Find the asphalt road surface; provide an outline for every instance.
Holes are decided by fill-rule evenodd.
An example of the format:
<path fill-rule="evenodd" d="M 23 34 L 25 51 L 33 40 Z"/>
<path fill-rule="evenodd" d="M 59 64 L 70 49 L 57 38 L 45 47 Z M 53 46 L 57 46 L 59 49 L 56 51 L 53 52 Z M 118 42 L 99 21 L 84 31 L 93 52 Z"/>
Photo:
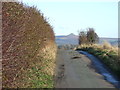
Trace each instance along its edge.
<path fill-rule="evenodd" d="M 96 72 L 96 68 L 95 70 L 94 67 L 91 63 L 91 60 L 87 57 L 85 55 L 81 54 L 76 51 L 70 50 L 64 50 L 60 49 L 62 50 L 58 50 L 57 57 L 56 68 L 55 73 L 56 71 L 55 84 L 55 88 L 115 88 L 112 84 L 106 81 L 103 76 Z"/>

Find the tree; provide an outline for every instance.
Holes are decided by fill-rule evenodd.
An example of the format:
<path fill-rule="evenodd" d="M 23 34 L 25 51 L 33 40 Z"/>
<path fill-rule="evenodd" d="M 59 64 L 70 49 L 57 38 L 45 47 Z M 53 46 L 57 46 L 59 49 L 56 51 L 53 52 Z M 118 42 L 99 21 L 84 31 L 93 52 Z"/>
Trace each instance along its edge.
<path fill-rule="evenodd" d="M 93 28 L 88 28 L 88 31 L 87 32 L 83 31 L 79 32 L 79 44 L 90 44 L 97 43 L 99 40 L 99 36 L 98 38 L 97 32 L 96 34 Z"/>
<path fill-rule="evenodd" d="M 87 39 L 86 32 L 85 31 L 81 31 L 79 34 L 79 44 L 86 44 L 87 43 Z"/>
<path fill-rule="evenodd" d="M 99 36 L 98 38 L 97 32 L 96 34 L 93 28 L 88 28 L 87 35 L 87 39 L 89 43 L 90 44 L 97 43 L 99 40 Z"/>

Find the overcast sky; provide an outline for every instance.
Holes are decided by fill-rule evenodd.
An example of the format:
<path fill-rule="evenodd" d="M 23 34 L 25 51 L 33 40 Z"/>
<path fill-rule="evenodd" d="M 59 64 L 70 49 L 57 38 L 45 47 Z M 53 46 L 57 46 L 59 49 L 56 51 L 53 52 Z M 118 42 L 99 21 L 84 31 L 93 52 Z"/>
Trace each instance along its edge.
<path fill-rule="evenodd" d="M 118 2 L 114 1 L 104 1 L 99 2 L 91 1 L 87 2 L 89 1 L 82 2 L 84 1 L 68 1 L 63 0 L 58 2 L 55 1 L 47 2 L 47 0 L 45 2 L 30 0 L 23 0 L 23 2 L 30 6 L 34 5 L 35 6 L 43 13 L 44 13 L 45 18 L 46 17 L 50 19 L 48 20 L 53 27 L 54 29 L 55 35 L 67 35 L 71 33 L 78 34 L 78 30 L 85 29 L 89 27 L 94 28 L 97 33 L 99 36 L 100 37 L 118 37 Z"/>

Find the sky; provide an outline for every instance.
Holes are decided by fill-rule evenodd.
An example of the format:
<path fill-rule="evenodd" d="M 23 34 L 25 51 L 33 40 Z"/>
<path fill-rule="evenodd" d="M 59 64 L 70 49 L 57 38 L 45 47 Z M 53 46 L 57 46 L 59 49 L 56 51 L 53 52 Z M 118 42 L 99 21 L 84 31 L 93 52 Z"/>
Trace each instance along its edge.
<path fill-rule="evenodd" d="M 68 1 L 70 0 L 64 0 L 58 1 L 58 2 L 54 0 L 52 1 L 48 0 L 42 1 L 36 0 L 38 1 L 30 0 L 23 0 L 22 2 L 30 6 L 36 6 L 38 10 L 40 10 L 48 20 L 48 21 L 52 26 L 55 33 L 55 35 L 67 35 L 71 33 L 78 35 L 78 31 L 85 30 L 88 28 L 94 28 L 96 33 L 97 33 L 99 37 L 103 37 L 116 38 L 118 37 L 118 2 L 114 0 L 115 1 L 108 0 L 110 1 L 80 1 L 74 0 Z"/>

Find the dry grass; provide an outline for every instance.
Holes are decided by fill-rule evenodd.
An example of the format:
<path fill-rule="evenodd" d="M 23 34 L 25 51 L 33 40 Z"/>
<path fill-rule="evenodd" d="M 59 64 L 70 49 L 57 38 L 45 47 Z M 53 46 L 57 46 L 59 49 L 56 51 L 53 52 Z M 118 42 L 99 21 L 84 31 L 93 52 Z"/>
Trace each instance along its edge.
<path fill-rule="evenodd" d="M 46 62 L 44 61 L 44 63 L 46 63 L 46 64 L 43 65 L 47 66 L 44 71 L 47 72 L 47 74 L 49 74 L 49 75 L 54 75 L 54 68 L 55 68 L 55 59 L 56 59 L 56 53 L 57 53 L 57 49 L 56 49 L 57 48 L 55 44 L 51 44 L 51 42 L 48 43 L 45 48 L 43 48 L 42 52 L 41 52 L 41 49 L 37 56 L 42 56 L 43 59 L 46 60 Z M 47 63 L 46 62 L 47 62 Z"/>
<path fill-rule="evenodd" d="M 85 48 L 89 47 L 93 47 L 95 50 L 97 48 L 98 49 L 110 51 L 112 51 L 116 52 L 117 55 L 118 53 L 118 52 L 120 49 L 120 48 L 119 48 L 115 46 L 113 46 L 109 43 L 105 41 L 102 45 L 96 44 L 83 44 L 79 46 L 77 46 L 77 48 L 81 48 L 85 47 L 83 48 L 87 47 Z"/>
<path fill-rule="evenodd" d="M 120 76 L 120 57 L 119 52 L 120 54 L 120 48 L 112 46 L 107 42 L 104 42 L 103 45 L 94 44 L 90 45 L 86 45 L 86 44 L 78 46 L 77 49 L 78 50 L 83 50 L 88 52 L 96 56 L 104 63 L 114 72 L 119 76 Z"/>

